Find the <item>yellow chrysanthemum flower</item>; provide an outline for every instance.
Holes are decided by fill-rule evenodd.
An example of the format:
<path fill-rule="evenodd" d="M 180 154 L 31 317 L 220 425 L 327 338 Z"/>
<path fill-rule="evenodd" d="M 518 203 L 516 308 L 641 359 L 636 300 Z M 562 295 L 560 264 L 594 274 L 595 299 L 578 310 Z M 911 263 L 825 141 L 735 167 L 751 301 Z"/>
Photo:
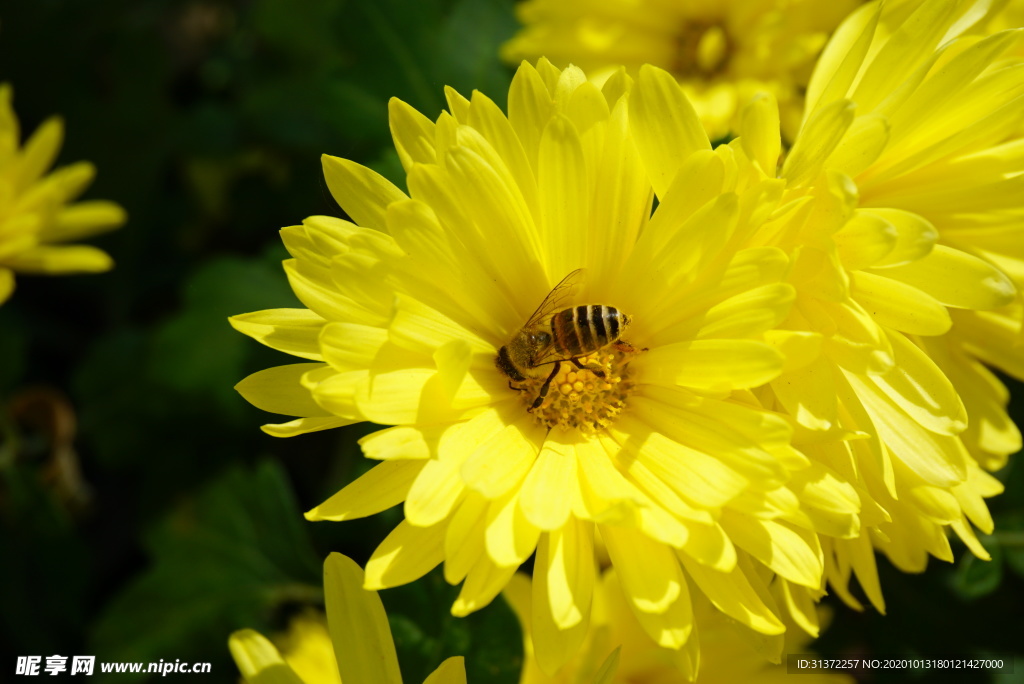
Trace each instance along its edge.
<path fill-rule="evenodd" d="M 778 215 L 803 214 L 786 231 L 769 226 L 750 243 L 779 246 L 790 255 L 793 265 L 787 280 L 797 292 L 793 311 L 782 327 L 805 333 L 804 346 L 783 375 L 758 394 L 764 405 L 791 414 L 799 425 L 794 441 L 808 456 L 857 488 L 866 534 L 854 539 L 823 539 L 830 582 L 849 602 L 856 603 L 844 588 L 852 571 L 879 610 L 884 608 L 871 550 L 872 543 L 905 571 L 923 571 L 928 555 L 953 560 L 945 531 L 950 527 L 978 557 L 988 558 L 971 527 L 991 533 L 993 523 L 982 498 L 1001 492 L 1001 485 L 978 466 L 997 466 L 1020 445 L 1018 433 L 1004 414 L 1005 390 L 975 358 L 991 361 L 1007 338 L 964 342 L 963 321 L 1005 318 L 999 307 L 1013 306 L 1015 287 L 998 267 L 1006 264 L 984 252 L 983 224 L 997 223 L 1019 204 L 1020 154 L 1004 148 L 988 157 L 1004 161 L 989 171 L 984 160 L 971 158 L 1005 138 L 1008 122 L 1020 122 L 1021 71 L 996 60 L 1015 37 L 1012 33 L 957 38 L 987 16 L 988 2 L 928 2 L 865 6 L 844 22 L 823 54 L 808 89 L 806 118 L 779 175 L 787 180 L 787 193 Z M 740 144 L 773 176 L 778 151 L 771 102 L 762 98 L 746 111 Z M 970 240 L 949 231 L 958 224 L 973 231 Z M 966 433 L 969 413 L 975 426 Z"/>
<path fill-rule="evenodd" d="M 341 684 L 334 647 L 326 617 L 323 613 L 308 611 L 295 616 L 290 622 L 286 632 L 272 639 L 284 660 L 303 682 L 323 684 Z M 356 588 L 362 588 L 357 583 Z"/>
<path fill-rule="evenodd" d="M 119 227 L 126 219 L 123 209 L 114 202 L 96 200 L 69 204 L 88 186 L 95 174 L 94 166 L 86 162 L 80 162 L 47 174 L 59 150 L 63 133 L 62 123 L 55 117 L 44 122 L 22 148 L 20 141 L 19 123 L 11 105 L 12 89 L 4 83 L 0 88 L 0 304 L 9 298 L 14 288 L 14 272 L 39 274 L 92 273 L 109 270 L 113 264 L 109 256 L 97 248 L 80 245 L 67 246 L 62 243 L 93 235 Z"/>
<path fill-rule="evenodd" d="M 802 94 L 815 59 L 834 28 L 860 0 L 829 2 L 806 0 L 529 0 L 516 7 L 524 28 L 502 48 L 503 57 L 512 63 L 546 57 L 560 67 L 575 63 L 593 76 L 610 73 L 623 64 L 634 77 L 642 64 L 654 64 L 676 75 L 713 140 L 736 130 L 738 108 L 756 92 L 770 91 L 781 104 L 785 132 L 795 133 L 803 107 Z"/>
<path fill-rule="evenodd" d="M 524 662 L 519 684 L 575 684 L 592 680 L 595 674 L 607 668 L 610 659 L 614 657 L 616 665 L 608 680 L 608 684 L 683 684 L 694 681 L 698 684 L 735 683 L 766 684 L 790 680 L 785 664 L 768 663 L 761 645 L 747 629 L 715 610 L 704 597 L 695 597 L 694 606 L 700 625 L 700 675 L 693 672 L 683 653 L 660 647 L 649 638 L 631 612 L 614 569 L 606 571 L 599 575 L 590 630 L 578 654 L 557 672 L 549 675 L 540 668 L 536 660 L 531 629 L 531 581 L 519 572 L 513 576 L 503 594 L 517 615 L 524 632 Z M 809 638 L 799 630 L 787 630 L 784 653 L 808 654 Z M 850 684 L 854 679 L 842 674 L 805 674 L 808 684 Z"/>
<path fill-rule="evenodd" d="M 347 160 L 325 157 L 325 178 L 336 200 L 355 223 L 319 216 L 281 232 L 293 259 L 284 263 L 295 293 L 309 309 L 258 311 L 231 319 L 239 330 L 274 348 L 306 358 L 310 363 L 272 368 L 248 377 L 237 389 L 258 408 L 299 417 L 264 430 L 283 437 L 365 420 L 395 426 L 362 439 L 364 454 L 383 463 L 307 514 L 313 520 L 349 520 L 404 503 L 405 519 L 374 553 L 366 568 L 367 588 L 379 589 L 415 580 L 443 561 L 446 580 L 464 584 L 452 612 L 464 616 L 490 602 L 535 551 L 534 629 L 540 666 L 552 672 L 570 657 L 586 634 L 595 582 L 593 548 L 603 542 L 647 634 L 663 647 L 682 648 L 694 631 L 690 586 L 709 596 L 714 606 L 762 635 L 785 631 L 772 594 L 813 614 L 808 597 L 820 594 L 824 559 L 816 532 L 823 528 L 849 538 L 860 533 L 855 492 L 790 447 L 790 423 L 760 408 L 750 391 L 781 372 L 792 334 L 768 332 L 789 314 L 794 288 L 783 282 L 789 259 L 776 247 L 739 248 L 777 210 L 784 182 L 751 174 L 733 145 L 712 149 L 695 113 L 672 76 L 642 69 L 633 88 L 623 71 L 605 83 L 602 91 L 575 68 L 559 71 L 545 60 L 518 69 L 510 93 L 507 119 L 488 97 L 447 92 L 450 110 L 433 122 L 398 100 L 391 103 L 391 129 L 408 176 L 409 196 L 372 171 Z M 594 305 L 621 312 L 628 326 L 615 344 L 582 343 L 588 337 L 613 340 L 587 322 L 580 343 L 593 353 L 555 355 L 552 362 L 534 368 L 521 360 L 513 370 L 498 368 L 500 354 L 562 278 L 583 268 L 576 290 L 559 289 L 555 309 Z M 641 160 L 672 149 L 668 166 L 641 166 Z M 559 336 L 548 315 L 531 329 Z M 660 201 L 651 215 L 652 182 Z"/>
<path fill-rule="evenodd" d="M 238 630 L 229 638 L 229 649 L 244 679 L 252 684 L 340 684 L 344 682 L 364 684 L 401 684 L 402 680 L 394 644 L 384 607 L 376 592 L 363 589 L 363 571 L 353 560 L 333 552 L 324 563 L 324 588 L 328 630 L 308 620 L 290 632 L 285 656 L 266 637 L 251 629 Z M 446 660 L 426 679 L 424 684 L 467 684 L 463 657 L 451 657 Z M 325 661 L 324 653 L 333 650 L 333 657 Z"/>

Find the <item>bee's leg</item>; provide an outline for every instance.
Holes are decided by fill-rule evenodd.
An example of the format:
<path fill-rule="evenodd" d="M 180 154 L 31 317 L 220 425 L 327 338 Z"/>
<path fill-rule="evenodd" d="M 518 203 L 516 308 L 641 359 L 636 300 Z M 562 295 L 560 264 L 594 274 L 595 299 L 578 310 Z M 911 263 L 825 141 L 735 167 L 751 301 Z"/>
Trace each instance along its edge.
<path fill-rule="evenodd" d="M 518 392 L 522 392 L 527 390 L 525 388 L 517 387 L 512 384 L 512 380 L 509 380 L 508 383 L 509 388 Z"/>
<path fill-rule="evenodd" d="M 544 400 L 549 390 L 551 383 L 559 371 L 560 370 L 561 362 L 556 362 L 553 367 L 551 372 L 540 389 L 537 397 L 534 401 L 529 410 L 532 411 L 540 407 Z"/>
<path fill-rule="evenodd" d="M 634 354 L 648 351 L 648 348 L 638 348 L 623 340 L 620 340 L 613 345 L 616 350 L 628 354 Z"/>
<path fill-rule="evenodd" d="M 596 364 L 583 365 L 578 358 L 574 357 L 570 359 L 575 366 L 580 369 L 586 369 L 598 377 L 603 379 L 605 376 L 605 372 L 601 367 Z"/>

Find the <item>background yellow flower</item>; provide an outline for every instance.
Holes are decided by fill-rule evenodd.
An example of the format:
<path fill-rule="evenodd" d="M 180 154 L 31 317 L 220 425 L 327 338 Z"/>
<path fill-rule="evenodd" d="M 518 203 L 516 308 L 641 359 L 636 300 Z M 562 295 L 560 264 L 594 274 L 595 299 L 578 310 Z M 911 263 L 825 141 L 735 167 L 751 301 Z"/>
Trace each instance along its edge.
<path fill-rule="evenodd" d="M 517 13 L 525 27 L 501 49 L 503 57 L 512 63 L 546 57 L 561 68 L 573 63 L 599 78 L 624 65 L 634 76 L 641 65 L 649 63 L 676 75 L 713 140 L 736 130 L 738 108 L 757 92 L 768 91 L 780 101 L 784 129 L 791 140 L 802 112 L 802 94 L 815 59 L 831 32 L 858 1 L 818 2 L 811 0 L 727 0 L 723 1 L 647 0 L 530 0 L 518 6 Z"/>
<path fill-rule="evenodd" d="M 253 684 L 338 684 L 343 681 L 370 684 L 401 684 L 402 680 L 394 644 L 384 607 L 376 593 L 363 589 L 363 571 L 354 561 L 338 553 L 332 553 L 324 562 L 324 589 L 330 642 L 333 646 L 335 662 L 325 666 L 322 657 L 324 631 L 307 624 L 296 630 L 294 626 L 288 637 L 293 641 L 284 657 L 265 636 L 251 629 L 239 630 L 231 635 L 228 643 L 233 657 L 245 680 Z M 466 684 L 466 672 L 461 657 L 453 657 L 446 660 L 425 680 L 425 684 Z"/>
<path fill-rule="evenodd" d="M 122 208 L 113 202 L 96 200 L 73 203 L 93 179 L 96 170 L 90 163 L 81 162 L 48 173 L 62 143 L 63 125 L 60 119 L 50 118 L 21 146 L 19 122 L 12 108 L 12 89 L 7 83 L 0 86 L 0 303 L 7 299 L 14 289 L 14 272 L 37 274 L 92 273 L 109 270 L 114 264 L 109 256 L 97 248 L 78 245 L 66 247 L 63 243 L 118 228 L 127 218 Z"/>
<path fill-rule="evenodd" d="M 701 684 L 747 682 L 763 684 L 786 681 L 791 677 L 784 660 L 781 664 L 770 664 L 760 641 L 737 623 L 716 611 L 709 602 L 701 598 L 695 599 L 695 610 L 700 616 L 700 673 L 693 673 L 681 653 L 657 646 L 646 634 L 631 612 L 614 569 L 599 574 L 595 598 L 594 616 L 583 645 L 577 655 L 554 674 L 545 674 L 536 661 L 533 642 L 529 577 L 517 573 L 502 594 L 515 610 L 523 629 L 524 663 L 520 684 L 573 684 L 590 681 L 607 663 L 612 654 L 617 662 L 609 684 L 682 684 L 687 681 Z M 786 634 L 784 654 L 809 654 L 809 637 L 798 629 L 790 629 Z M 846 674 L 802 674 L 810 684 L 849 684 L 854 680 Z"/>

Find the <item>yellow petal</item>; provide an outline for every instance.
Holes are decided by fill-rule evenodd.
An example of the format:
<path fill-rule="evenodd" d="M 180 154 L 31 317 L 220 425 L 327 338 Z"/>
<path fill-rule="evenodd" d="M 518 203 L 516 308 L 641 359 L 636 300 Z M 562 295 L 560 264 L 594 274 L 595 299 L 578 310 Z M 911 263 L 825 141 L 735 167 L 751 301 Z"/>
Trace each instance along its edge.
<path fill-rule="evenodd" d="M 523 513 L 519 504 L 519 490 L 517 489 L 490 503 L 486 518 L 485 544 L 488 555 L 500 567 L 517 567 L 528 559 L 536 548 L 541 530 L 530 522 Z"/>
<path fill-rule="evenodd" d="M 645 398 L 639 398 L 637 412 L 641 412 L 645 422 L 679 443 L 705 454 L 711 455 L 749 480 L 767 488 L 773 487 L 786 479 L 779 455 L 767 453 L 788 445 L 792 430 L 785 420 L 770 413 L 734 403 L 696 397 L 685 392 L 651 387 L 645 390 Z"/>
<path fill-rule="evenodd" d="M 577 517 L 581 517 L 598 522 L 613 523 L 622 523 L 632 519 L 634 509 L 648 505 L 646 497 L 615 468 L 609 455 L 597 440 L 587 440 L 576 445 L 579 468 L 579 480 L 582 500 L 586 510 L 577 513 Z"/>
<path fill-rule="evenodd" d="M 594 589 L 595 573 L 595 560 L 593 544 L 593 524 L 571 518 L 564 526 L 551 532 L 549 538 L 549 567 L 539 569 L 547 574 L 547 585 L 551 611 L 555 624 L 562 630 L 571 628 L 583 622 L 585 616 L 589 611 Z"/>
<path fill-rule="evenodd" d="M 450 584 L 455 585 L 462 581 L 476 564 L 484 551 L 483 538 L 485 526 L 484 514 L 489 503 L 479 494 L 470 492 L 461 502 L 451 517 L 445 536 L 444 578 Z"/>
<path fill-rule="evenodd" d="M 729 573 L 735 568 L 737 561 L 737 555 L 736 550 L 730 539 L 721 526 L 716 523 L 706 524 L 686 522 L 687 538 L 680 548 L 680 557 L 687 556 L 714 570 L 725 573 Z"/>
<path fill-rule="evenodd" d="M 530 606 L 533 645 L 538 665 L 547 675 L 552 676 L 575 655 L 587 634 L 590 623 L 590 614 L 589 605 L 583 615 L 583 620 L 571 628 L 561 630 L 552 617 L 547 580 L 547 572 L 534 573 L 532 599 Z M 550 567 L 549 552 L 549 534 L 543 534 L 540 539 L 534 564 L 534 568 L 546 568 Z"/>
<path fill-rule="evenodd" d="M 748 516 L 733 513 L 727 509 L 723 514 L 721 522 L 733 542 L 783 577 L 797 584 L 812 588 L 819 588 L 824 568 L 823 560 L 816 535 L 774 520 L 761 520 Z"/>
<path fill-rule="evenodd" d="M 803 587 L 795 586 L 780 577 L 775 591 L 781 590 L 783 601 L 794 622 L 809 635 L 813 638 L 817 638 L 820 632 L 816 602 L 811 591 Z"/>
<path fill-rule="evenodd" d="M 453 148 L 448 155 L 447 166 L 451 184 L 457 189 L 462 212 L 486 237 L 487 244 L 502 244 L 501 258 L 495 265 L 495 272 L 501 275 L 513 292 L 538 292 L 538 284 L 545 281 L 540 265 L 541 246 L 537 228 L 521 194 L 503 165 L 493 166 L 475 150 L 461 145 Z"/>
<path fill-rule="evenodd" d="M 995 309 L 1011 303 L 1017 294 L 1013 283 L 1006 275 L 990 264 L 966 253 L 943 245 L 936 245 L 928 256 L 915 262 L 889 267 L 879 273 L 926 292 L 943 304 L 954 307 L 972 309 Z"/>
<path fill-rule="evenodd" d="M 823 341 L 822 335 L 816 332 L 783 330 L 770 330 L 765 333 L 765 342 L 776 348 L 784 357 L 783 373 L 793 372 L 815 361 L 821 354 Z"/>
<path fill-rule="evenodd" d="M 776 396 L 788 413 L 801 425 L 811 430 L 830 430 L 837 422 L 837 404 L 833 378 L 832 364 L 823 358 L 819 359 L 803 367 L 783 375 L 771 384 Z"/>
<path fill-rule="evenodd" d="M 451 614 L 457 617 L 463 617 L 486 606 L 501 592 L 515 572 L 515 567 L 500 567 L 494 564 L 485 554 L 481 554 L 478 558 L 476 563 L 469 572 L 458 596 L 452 607 Z"/>
<path fill-rule="evenodd" d="M 304 684 L 299 677 L 285 661 L 271 642 L 256 631 L 249 629 L 242 629 L 231 634 L 228 644 L 232 657 L 247 684 Z"/>
<path fill-rule="evenodd" d="M 235 388 L 245 399 L 258 408 L 269 412 L 292 416 L 313 417 L 325 417 L 331 415 L 314 402 L 310 391 L 303 386 L 301 380 L 304 375 L 310 371 L 326 368 L 326 364 L 318 363 L 302 363 L 269 368 L 250 375 L 237 384 Z"/>
<path fill-rule="evenodd" d="M 962 482 L 966 476 L 966 451 L 961 442 L 953 437 L 937 434 L 925 429 L 916 421 L 910 418 L 896 402 L 884 394 L 874 385 L 864 381 L 853 374 L 845 373 L 846 379 L 854 390 L 870 417 L 870 422 L 863 423 L 865 427 L 872 424 L 877 434 L 885 444 L 893 457 L 900 460 L 926 481 L 940 487 L 950 487 Z"/>
<path fill-rule="evenodd" d="M 784 163 L 780 176 L 787 179 L 792 186 L 800 186 L 815 180 L 821 172 L 826 161 L 840 143 L 854 119 L 856 106 L 848 100 L 839 100 L 826 105 L 811 114 L 798 135 Z"/>
<path fill-rule="evenodd" d="M 354 519 L 370 516 L 397 505 L 405 499 L 413 482 L 426 463 L 422 461 L 395 460 L 380 463 L 333 495 L 320 505 L 305 513 L 306 520 L 330 520 L 337 521 Z"/>
<path fill-rule="evenodd" d="M 77 203 L 61 208 L 52 221 L 41 230 L 40 237 L 47 242 L 61 242 L 93 236 L 119 227 L 127 221 L 127 214 L 123 208 L 113 202 L 101 200 L 91 200 Z"/>
<path fill-rule="evenodd" d="M 333 417 L 324 417 L 301 418 L 283 423 L 275 424 L 264 424 L 260 429 L 267 434 L 275 437 L 286 438 L 352 424 L 357 422 L 361 422 L 362 418 L 341 418 Z"/>
<path fill-rule="evenodd" d="M 364 378 L 355 388 L 354 400 L 360 412 L 370 421 L 382 424 L 402 424 L 448 422 L 460 419 L 465 410 L 490 404 L 496 399 L 492 393 L 499 391 L 503 384 L 496 373 L 490 370 L 482 371 L 471 370 L 464 379 L 455 396 L 447 395 L 437 371 L 430 368 L 403 368 L 377 372 Z M 318 401 L 325 405 L 334 387 L 325 382 L 315 392 Z M 349 390 L 342 388 L 340 397 L 344 398 Z M 478 383 L 485 380 L 490 386 L 485 387 Z"/>
<path fill-rule="evenodd" d="M 228 319 L 233 328 L 271 348 L 297 356 L 317 361 L 323 360 L 319 347 L 318 337 L 326 321 L 315 313 L 307 309 L 272 309 L 233 316 Z"/>
<path fill-rule="evenodd" d="M 674 178 L 665 192 L 659 196 L 659 205 L 649 223 L 644 229 L 643 240 L 652 242 L 650 249 L 654 251 L 660 250 L 668 241 L 679 235 L 688 235 L 682 227 L 698 210 L 719 197 L 723 192 L 726 172 L 722 157 L 709 150 L 700 150 L 682 160 Z M 697 223 L 696 228 L 709 229 Z M 718 225 L 710 230 L 719 230 Z"/>
<path fill-rule="evenodd" d="M 425 116 L 406 103 L 396 98 L 390 98 L 388 105 L 390 130 L 400 160 L 407 173 L 414 163 L 436 163 L 436 151 L 434 147 L 434 124 Z"/>
<path fill-rule="evenodd" d="M 613 684 L 617 671 L 621 649 L 621 646 L 614 649 L 601 664 L 594 676 L 593 684 Z"/>
<path fill-rule="evenodd" d="M 543 252 L 547 259 L 548 279 L 560 280 L 578 264 L 579 236 L 588 233 L 591 198 L 587 168 L 579 135 L 573 123 L 565 116 L 557 115 L 547 124 L 541 139 L 538 157 L 538 195 L 545 243 Z"/>
<path fill-rule="evenodd" d="M 103 272 L 112 269 L 114 264 L 110 256 L 98 248 L 82 245 L 71 246 L 38 246 L 27 249 L 4 259 L 4 265 L 19 272 L 43 274 L 95 273 Z"/>
<path fill-rule="evenodd" d="M 39 179 L 52 165 L 62 144 L 64 130 L 63 121 L 58 117 L 52 117 L 43 122 L 29 138 L 22 151 L 19 178 L 22 187 L 29 187 Z"/>
<path fill-rule="evenodd" d="M 565 525 L 570 515 L 572 499 L 568 493 L 575 490 L 577 477 L 577 458 L 574 446 L 547 439 L 539 455 L 523 482 L 520 495 L 520 506 L 527 520 L 542 530 L 549 531 L 558 529 Z"/>
<path fill-rule="evenodd" d="M 615 526 L 601 525 L 599 529 L 629 602 L 641 612 L 652 613 L 663 613 L 681 596 L 683 582 L 678 563 L 671 550 L 663 544 L 659 544 L 632 530 Z"/>
<path fill-rule="evenodd" d="M 889 37 L 864 70 L 851 98 L 867 111 L 871 111 L 894 92 L 898 92 L 901 83 L 920 66 L 934 60 L 939 54 L 935 49 L 952 23 L 959 8 L 957 3 L 922 3 Z"/>
<path fill-rule="evenodd" d="M 424 680 L 423 684 L 466 684 L 467 681 L 465 668 L 464 657 L 460 656 L 453 656 L 448 658 Z"/>
<path fill-rule="evenodd" d="M 381 175 L 365 167 L 348 160 L 328 155 L 321 155 L 325 180 L 334 199 L 355 223 L 363 227 L 386 230 L 385 216 L 387 207 L 391 202 L 406 199 L 406 195 Z"/>
<path fill-rule="evenodd" d="M 675 77 L 664 70 L 645 64 L 640 70 L 637 81 L 630 94 L 630 122 L 637 148 L 650 176 L 652 186 L 659 197 L 663 197 L 671 184 L 683 160 L 695 151 L 711 149 L 708 137 L 692 105 L 683 93 Z"/>
<path fill-rule="evenodd" d="M 948 331 L 952 324 L 948 313 L 943 305 L 921 289 L 889 277 L 887 269 L 884 276 L 862 271 L 850 274 L 851 284 L 851 296 L 881 324 L 909 334 L 930 335 L 940 335 Z"/>
<path fill-rule="evenodd" d="M 325 319 L 336 321 L 344 321 L 361 324 L 380 325 L 386 321 L 390 311 L 375 306 L 376 302 L 358 302 L 338 292 L 329 271 L 311 268 L 308 264 L 302 264 L 296 259 L 290 259 L 282 263 L 292 290 L 304 305 Z"/>
<path fill-rule="evenodd" d="M 699 330 L 698 337 L 703 339 L 712 338 L 754 338 L 760 334 L 778 326 L 789 314 L 791 306 L 795 298 L 795 289 L 787 283 L 774 283 L 765 285 L 731 297 L 709 309 Z"/>
<path fill-rule="evenodd" d="M 735 567 L 729 572 L 720 572 L 704 566 L 685 555 L 679 554 L 680 559 L 688 574 L 699 588 L 711 601 L 721 611 L 757 632 L 770 635 L 785 633 L 785 627 L 772 611 L 761 599 L 739 567 Z"/>
<path fill-rule="evenodd" d="M 637 359 L 633 364 L 638 382 L 671 386 L 676 385 L 695 389 L 718 391 L 755 387 L 770 381 L 780 374 L 783 364 L 783 357 L 776 349 L 764 343 L 752 340 L 735 340 L 703 339 L 694 341 L 663 345 L 652 349 Z"/>
<path fill-rule="evenodd" d="M 529 416 L 524 416 L 515 423 L 504 426 L 487 440 L 480 442 L 478 447 L 466 461 L 462 468 L 462 476 L 468 487 L 481 493 L 489 499 L 495 499 L 519 484 L 529 471 L 540 452 L 547 430 L 537 425 Z"/>
<path fill-rule="evenodd" d="M 15 286 L 14 272 L 6 268 L 0 268 L 0 305 L 10 297 L 14 290 Z"/>
<path fill-rule="evenodd" d="M 614 282 L 614 275 L 618 273 L 650 214 L 652 190 L 629 131 L 627 105 L 623 100 L 614 109 L 605 132 L 606 136 L 603 155 L 591 171 L 595 175 L 591 210 L 585 261 L 588 271 L 588 289 L 595 301 L 606 301 Z"/>
<path fill-rule="evenodd" d="M 445 85 L 444 89 L 446 101 L 451 115 L 460 123 L 467 121 L 469 116 L 470 102 L 466 98 L 453 88 Z"/>
<path fill-rule="evenodd" d="M 829 169 L 853 177 L 868 167 L 880 157 L 889 141 L 890 127 L 889 121 L 881 114 L 870 114 L 856 118 L 850 126 L 842 140 L 828 158 L 827 165 Z"/>
<path fill-rule="evenodd" d="M 746 479 L 711 456 L 682 445 L 660 433 L 655 431 L 645 423 L 627 414 L 623 414 L 609 430 L 610 434 L 629 456 L 646 468 L 679 495 L 701 507 L 717 507 L 723 505 L 749 484 Z"/>
<path fill-rule="evenodd" d="M 510 87 L 508 102 L 509 122 L 523 145 L 527 157 L 534 169 L 537 169 L 537 156 L 542 133 L 554 111 L 554 103 L 548 90 L 536 69 L 525 61 L 517 70 Z"/>
<path fill-rule="evenodd" d="M 479 330 L 479 335 L 490 331 L 495 337 L 507 334 L 507 328 L 501 321 L 517 319 L 520 314 L 485 268 L 489 263 L 473 250 L 475 243 L 464 244 L 455 233 L 442 227 L 433 209 L 425 202 L 415 199 L 393 203 L 387 211 L 388 228 L 405 254 L 399 276 L 416 298 L 400 297 L 399 305 L 409 309 L 409 300 L 417 301 Z M 413 178 L 422 178 L 425 172 L 418 169 L 410 177 L 410 186 Z"/>
<path fill-rule="evenodd" d="M 449 425 L 439 425 L 437 426 L 398 426 L 378 431 L 361 438 L 358 442 L 367 458 L 378 460 L 403 459 L 426 459 L 436 455 L 437 445 Z"/>
<path fill-rule="evenodd" d="M 420 578 L 442 562 L 444 555 L 444 537 L 446 524 L 442 522 L 429 528 L 412 527 L 408 522 L 403 520 L 385 539 L 376 549 L 366 565 L 365 588 L 371 590 L 383 589 L 408 583 Z"/>
<path fill-rule="evenodd" d="M 662 647 L 677 649 L 686 643 L 693 629 L 693 614 L 688 589 L 678 561 L 669 547 L 651 540 L 636 531 L 612 526 L 600 526 L 600 530 L 630 606 L 647 633 Z"/>
<path fill-rule="evenodd" d="M 377 593 L 363 588 L 364 572 L 354 561 L 338 553 L 331 553 L 324 564 L 324 588 L 327 619 L 342 682 L 378 682 L 382 684 L 402 684 L 394 643 L 385 610 Z"/>
<path fill-rule="evenodd" d="M 852 567 L 865 594 L 873 605 L 881 614 L 885 615 L 885 605 L 875 560 L 875 551 L 867 535 L 863 535 L 857 538 L 840 542 L 847 548 Z"/>
<path fill-rule="evenodd" d="M 805 120 L 811 116 L 816 110 L 846 95 L 861 67 L 872 41 L 881 11 L 880 5 L 866 4 L 851 13 L 836 30 L 828 44 L 820 55 L 807 88 L 805 114 Z"/>
<path fill-rule="evenodd" d="M 954 386 L 927 354 L 901 334 L 890 334 L 890 339 L 896 364 L 888 373 L 869 377 L 873 383 L 921 425 L 934 432 L 950 435 L 961 433 L 967 424 L 966 410 Z"/>
<path fill-rule="evenodd" d="M 825 465 L 812 460 L 810 467 L 793 474 L 788 486 L 800 500 L 801 506 L 817 524 L 816 530 L 837 537 L 853 537 L 860 531 L 858 515 L 860 511 L 860 499 L 854 486 Z"/>
<path fill-rule="evenodd" d="M 457 458 L 428 460 L 417 476 L 408 493 L 404 508 L 405 517 L 411 524 L 420 527 L 429 527 L 448 517 L 465 492 L 465 486 L 459 474 L 462 460 Z"/>
<path fill-rule="evenodd" d="M 747 156 L 756 161 L 764 173 L 770 177 L 775 177 L 778 159 L 781 151 L 781 137 L 778 104 L 770 93 L 758 93 L 741 109 L 739 132 L 743 149 Z"/>
<path fill-rule="evenodd" d="M 893 251 L 898 239 L 897 229 L 882 217 L 869 211 L 857 210 L 853 215 L 833 237 L 843 264 L 848 269 L 853 271 L 872 266 Z"/>
<path fill-rule="evenodd" d="M 526 204 L 537 217 L 537 183 L 524 147 L 512 126 L 499 107 L 489 98 L 479 91 L 474 91 L 467 116 L 469 125 L 481 133 L 504 162 L 521 193 Z"/>

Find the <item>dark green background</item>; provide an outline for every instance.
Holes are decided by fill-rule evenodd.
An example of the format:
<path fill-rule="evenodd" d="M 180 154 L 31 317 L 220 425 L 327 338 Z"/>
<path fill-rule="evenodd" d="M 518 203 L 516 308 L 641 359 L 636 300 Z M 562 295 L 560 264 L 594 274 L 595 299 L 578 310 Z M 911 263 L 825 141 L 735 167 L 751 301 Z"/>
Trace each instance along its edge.
<path fill-rule="evenodd" d="M 511 0 L 254 0 L 174 2 L 167 0 L 31 1 L 0 4 L 0 80 L 12 83 L 24 136 L 52 113 L 65 117 L 67 138 L 59 163 L 90 159 L 100 172 L 87 197 L 118 200 L 131 216 L 124 229 L 93 241 L 116 258 L 116 270 L 96 277 L 20 278 L 14 298 L 0 309 L 0 402 L 7 404 L 42 386 L 65 394 L 78 420 L 77 453 L 86 486 L 77 502 L 62 498 L 48 478 L 47 435 L 0 410 L 0 682 L 13 679 L 15 655 L 92 654 L 102 661 L 211 661 L 214 674 L 202 680 L 231 682 L 238 676 L 225 647 L 229 632 L 247 626 L 271 634 L 303 607 L 321 601 L 321 562 L 329 551 L 340 550 L 362 564 L 399 518 L 399 510 L 347 524 L 308 523 L 300 516 L 367 468 L 354 441 L 373 428 L 360 426 L 278 441 L 257 429 L 273 418 L 246 404 L 231 387 L 250 372 L 293 361 L 231 330 L 227 315 L 298 304 L 283 277 L 278 229 L 314 214 L 340 215 L 322 180 L 319 157 L 324 152 L 365 163 L 403 185 L 387 129 L 386 100 L 396 95 L 433 118 L 441 111 L 446 83 L 466 94 L 478 87 L 503 106 L 511 72 L 496 60 L 497 46 L 515 31 Z M 924 577 L 903 576 L 880 560 L 889 617 L 835 606 L 834 624 L 820 648 L 824 654 L 940 655 L 1021 652 L 1024 602 L 1024 468 L 1003 476 L 1011 490 L 992 504 L 1005 537 L 987 540 L 997 559 L 989 565 L 964 558 L 955 568 L 935 561 Z M 471 682 L 516 682 L 521 648 L 515 619 L 501 601 L 464 621 L 447 612 L 456 592 L 435 573 L 412 586 L 383 592 L 407 682 L 418 682 L 448 655 L 465 654 Z"/>

